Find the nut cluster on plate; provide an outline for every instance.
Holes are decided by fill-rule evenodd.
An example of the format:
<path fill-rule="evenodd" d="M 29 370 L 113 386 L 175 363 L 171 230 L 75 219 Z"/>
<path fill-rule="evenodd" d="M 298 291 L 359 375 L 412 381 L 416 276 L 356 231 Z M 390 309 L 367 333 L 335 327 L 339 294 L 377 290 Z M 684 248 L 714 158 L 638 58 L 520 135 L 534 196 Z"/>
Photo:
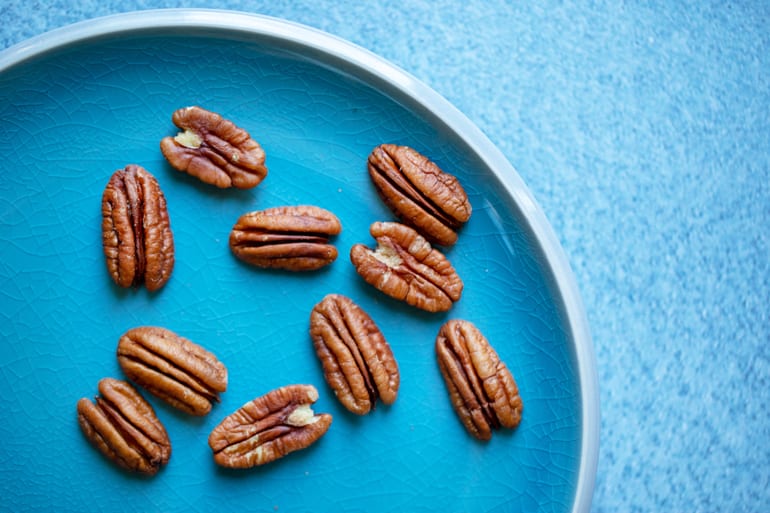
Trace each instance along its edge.
<path fill-rule="evenodd" d="M 467 194 L 456 177 L 412 148 L 393 144 L 380 144 L 367 157 L 367 171 L 379 197 L 397 219 L 372 222 L 370 229 L 376 248 L 358 242 L 350 248 L 350 262 L 364 281 L 392 299 L 428 312 L 446 312 L 461 299 L 464 283 L 446 255 L 435 246 L 452 247 L 473 211 Z M 212 352 L 164 327 L 143 326 L 130 329 L 119 338 L 116 357 L 127 379 L 104 378 L 98 383 L 99 396 L 81 399 L 77 405 L 79 423 L 86 438 L 108 458 L 126 469 L 152 475 L 170 460 L 171 446 L 166 429 L 136 386 L 189 415 L 206 416 L 229 386 L 227 369 Z M 369 314 L 349 297 L 331 292 L 309 312 L 309 336 L 329 388 L 343 407 L 357 415 L 366 415 L 380 403 L 391 406 L 397 399 L 400 382 L 399 367 L 389 342 Z M 157 179 L 140 165 L 131 164 L 114 172 L 102 195 L 102 243 L 109 275 L 118 287 L 144 287 L 157 292 L 169 281 L 174 265 L 174 240 L 166 201 Z M 495 428 L 516 428 L 521 421 L 522 403 L 514 377 L 481 332 L 469 321 L 453 319 L 442 324 L 435 339 L 436 358 L 453 408 L 467 432 L 480 440 L 489 440 Z M 260 395 L 223 419 L 207 438 L 216 463 L 224 467 L 245 468 L 268 463 L 314 443 L 328 431 L 333 416 L 311 410 L 319 391 L 310 384 L 289 384 Z M 333 263 L 339 254 L 333 240 L 343 228 L 335 213 L 314 205 L 287 205 L 246 212 L 237 219 L 229 235 L 229 248 L 235 257 L 255 267 L 296 272 L 315 271 Z M 248 189 L 258 186 L 267 176 L 264 149 L 247 131 L 216 113 L 194 105 L 174 111 L 171 121 L 182 131 L 161 139 L 160 151 L 172 167 L 215 187 Z"/>
<path fill-rule="evenodd" d="M 136 472 L 153 475 L 169 461 L 171 446 L 166 430 L 152 407 L 134 386 L 132 382 L 174 407 L 192 415 L 205 415 L 211 410 L 212 405 L 227 388 L 227 369 L 215 356 L 201 346 L 164 328 L 156 327 L 138 327 L 130 330 L 120 337 L 117 349 L 117 358 L 129 381 L 106 377 L 100 381 L 98 387 L 100 395 L 92 402 L 87 398 L 80 399 L 77 405 L 79 423 L 87 439 L 107 457 L 120 466 Z"/>

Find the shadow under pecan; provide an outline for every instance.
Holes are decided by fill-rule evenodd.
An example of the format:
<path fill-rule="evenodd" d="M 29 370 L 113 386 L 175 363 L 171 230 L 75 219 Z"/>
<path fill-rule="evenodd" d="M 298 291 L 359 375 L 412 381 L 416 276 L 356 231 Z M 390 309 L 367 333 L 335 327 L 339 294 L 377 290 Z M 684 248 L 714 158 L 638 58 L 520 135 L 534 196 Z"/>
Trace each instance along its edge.
<path fill-rule="evenodd" d="M 213 452 L 215 462 L 221 466 L 231 468 L 248 468 L 269 463 L 290 453 L 308 447 L 326 433 L 332 421 L 332 416 L 328 414 L 315 414 L 310 406 L 318 399 L 318 391 L 311 385 L 289 385 L 274 390 L 247 403 L 226 418 L 209 435 L 209 445 Z"/>
<path fill-rule="evenodd" d="M 338 294 L 329 294 L 313 308 L 310 318 L 310 333 L 316 353 L 322 364 L 326 381 L 334 391 L 339 401 L 350 411 L 359 415 L 367 414 L 374 407 L 378 397 L 384 404 L 392 404 L 396 399 L 400 380 L 398 367 L 390 347 L 382 333 L 368 314 L 349 298 Z"/>
<path fill-rule="evenodd" d="M 213 354 L 197 344 L 164 328 L 156 327 L 137 327 L 126 332 L 119 340 L 117 352 L 119 364 L 128 378 L 171 405 L 192 415 L 201 416 L 206 414 L 212 409 L 212 402 L 219 402 L 219 394 L 226 391 L 228 378 L 226 367 Z"/>
<path fill-rule="evenodd" d="M 369 229 L 377 243 L 375 251 L 362 244 L 356 244 L 351 248 L 350 258 L 358 273 L 368 283 L 388 295 L 421 309 L 431 312 L 447 311 L 460 299 L 463 288 L 463 282 L 446 257 L 413 229 L 403 224 L 391 222 L 374 222 Z"/>
<path fill-rule="evenodd" d="M 367 165 L 370 176 L 382 200 L 402 222 L 413 227 L 432 243 L 448 246 L 455 244 L 458 237 L 457 231 L 469 220 L 472 210 L 467 194 L 455 176 L 441 170 L 434 162 L 410 147 L 391 144 L 383 144 L 376 147 L 369 156 Z"/>
<path fill-rule="evenodd" d="M 441 327 L 437 337 L 435 346 L 440 370 L 446 384 L 452 404 L 458 416 L 469 433 L 481 440 L 490 440 L 493 430 L 501 427 L 516 428 L 521 420 L 523 405 L 516 383 L 511 373 L 483 335 L 471 322 L 460 320 L 449 320 Z"/>
<path fill-rule="evenodd" d="M 103 378 L 98 385 L 99 395 L 92 401 L 87 398 L 80 399 L 77 404 L 78 422 L 87 439 L 106 457 L 123 468 L 144 474 L 153 475 L 168 462 L 171 452 L 170 440 L 164 427 L 157 417 L 151 405 L 127 382 L 111 378 Z"/>
<path fill-rule="evenodd" d="M 129 287 L 144 284 L 148 290 L 153 291 L 161 288 L 169 280 L 174 264 L 174 242 L 165 198 L 155 177 L 140 166 L 132 164 L 114 172 L 102 195 L 102 242 L 108 270 L 113 281 L 120 286 Z"/>
<path fill-rule="evenodd" d="M 164 156 L 173 167 L 198 178 L 204 182 L 222 188 L 236 187 L 242 189 L 253 188 L 265 178 L 268 172 L 265 166 L 265 154 L 261 146 L 244 130 L 218 114 L 196 106 L 190 106 L 175 111 L 172 115 L 173 124 L 184 131 L 173 137 L 166 137 L 161 140 L 160 147 Z"/>
<path fill-rule="evenodd" d="M 301 205 L 277 207 L 246 213 L 239 218 L 231 231 L 229 245 L 233 253 L 240 259 L 256 267 L 282 269 L 292 271 L 307 271 L 316 270 L 332 263 L 338 256 L 337 249 L 328 240 L 341 232 L 341 225 L 337 217 L 329 211 L 315 206 Z"/>

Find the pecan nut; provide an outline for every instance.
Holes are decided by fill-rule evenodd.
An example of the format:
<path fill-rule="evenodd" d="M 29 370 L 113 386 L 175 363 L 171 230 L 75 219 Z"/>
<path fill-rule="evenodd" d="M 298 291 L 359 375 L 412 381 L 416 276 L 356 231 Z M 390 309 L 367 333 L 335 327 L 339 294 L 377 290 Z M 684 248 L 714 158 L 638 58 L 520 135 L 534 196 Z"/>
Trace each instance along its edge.
<path fill-rule="evenodd" d="M 78 423 L 86 437 L 103 455 L 125 469 L 151 475 L 156 474 L 160 468 L 168 462 L 171 452 L 170 440 L 164 427 L 151 406 L 129 382 L 105 377 L 98 384 L 99 396 L 95 397 L 93 402 L 87 398 L 80 399 L 77 404 Z"/>
<path fill-rule="evenodd" d="M 254 188 L 268 175 L 265 165 L 265 153 L 259 143 L 252 139 L 248 132 L 218 114 L 196 106 L 190 106 L 175 111 L 172 115 L 172 122 L 183 131 L 174 137 L 168 136 L 161 140 L 160 147 L 164 156 L 173 167 L 198 178 L 204 182 L 222 188 L 236 187 L 242 189 Z"/>
<path fill-rule="evenodd" d="M 169 280 L 174 264 L 174 242 L 165 198 L 155 177 L 140 166 L 131 164 L 114 172 L 102 195 L 102 242 L 109 274 L 115 283 L 123 287 L 130 287 L 144 283 L 147 289 L 153 291 L 161 288 Z"/>
<path fill-rule="evenodd" d="M 230 233 L 229 244 L 232 251 L 238 258 L 252 265 L 264 268 L 275 268 L 293 271 L 304 271 L 315 270 L 332 263 L 338 257 L 337 249 L 328 240 L 341 232 L 341 224 L 337 217 L 329 211 L 316 206 L 302 205 L 269 208 L 264 210 L 246 213 L 239 218 Z"/>
<path fill-rule="evenodd" d="M 118 361 L 126 376 L 169 404 L 192 415 L 201 416 L 206 414 L 212 409 L 212 402 L 219 402 L 219 394 L 225 392 L 227 387 L 227 369 L 210 351 L 167 329 L 158 327 L 139 327 L 128 330 L 119 340 L 117 351 Z"/>
<path fill-rule="evenodd" d="M 245 404 L 239 409 L 225 418 L 210 434 L 208 441 L 216 463 L 221 466 L 231 468 L 248 468 L 269 463 L 290 453 L 308 447 L 326 433 L 332 421 L 332 416 L 328 414 L 315 414 L 310 406 L 318 399 L 318 391 L 311 385 L 289 385 L 274 390 Z"/>
<path fill-rule="evenodd" d="M 467 431 L 480 440 L 490 440 L 493 430 L 501 427 L 516 428 L 521 420 L 523 405 L 514 377 L 483 335 L 471 322 L 460 320 L 449 320 L 441 327 L 435 343 L 439 368 L 446 384 L 453 407 Z"/>
<path fill-rule="evenodd" d="M 349 298 L 338 294 L 329 294 L 313 308 L 310 318 L 310 332 L 315 350 L 322 364 L 326 381 L 333 390 L 341 403 L 350 411 L 359 415 L 367 414 L 374 406 L 378 397 L 384 404 L 392 404 L 396 399 L 400 380 L 398 367 L 390 347 L 380 330 L 368 314 Z"/>
<path fill-rule="evenodd" d="M 410 147 L 391 144 L 383 144 L 376 147 L 369 156 L 367 165 L 370 177 L 383 201 L 402 222 L 413 227 L 432 243 L 448 246 L 455 244 L 458 237 L 457 231 L 469 220 L 472 210 L 467 194 L 456 177 L 440 169 L 434 162 Z"/>
<path fill-rule="evenodd" d="M 358 273 L 368 283 L 388 295 L 421 309 L 431 312 L 447 311 L 462 296 L 463 282 L 446 257 L 413 229 L 403 224 L 392 222 L 374 222 L 369 231 L 378 243 L 375 251 L 360 243 L 351 247 L 350 258 Z"/>

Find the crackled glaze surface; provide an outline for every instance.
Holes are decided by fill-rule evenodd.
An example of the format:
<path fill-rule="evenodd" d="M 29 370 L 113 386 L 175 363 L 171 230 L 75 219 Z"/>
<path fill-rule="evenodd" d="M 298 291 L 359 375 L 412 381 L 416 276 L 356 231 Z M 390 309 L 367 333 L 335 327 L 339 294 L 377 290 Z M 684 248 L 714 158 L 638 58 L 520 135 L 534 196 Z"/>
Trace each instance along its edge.
<path fill-rule="evenodd" d="M 0 170 L 1 334 L 2 470 L 4 503 L 18 506 L 55 504 L 67 510 L 82 510 L 99 503 L 106 511 L 148 502 L 163 512 L 194 507 L 230 510 L 247 503 L 287 511 L 334 501 L 339 510 L 447 510 L 568 511 L 572 506 L 580 464 L 581 410 L 576 358 L 553 285 L 533 235 L 524 224 L 519 208 L 490 170 L 457 136 L 374 88 L 350 70 L 343 72 L 254 38 L 150 33 L 82 42 L 19 64 L 0 74 Z M 314 204 L 335 212 L 344 226 L 335 243 L 344 255 L 355 242 L 367 242 L 370 223 L 391 218 L 366 176 L 366 156 L 382 141 L 413 146 L 459 177 L 475 210 L 455 246 L 445 252 L 466 284 L 462 300 L 447 314 L 427 315 L 386 298 L 362 283 L 344 257 L 319 273 L 299 276 L 256 270 L 239 262 L 228 252 L 227 237 L 233 222 L 245 211 L 285 204 Z M 173 455 L 167 467 L 152 480 L 136 480 L 108 466 L 77 433 L 74 404 L 104 376 L 121 374 L 114 353 L 119 335 L 135 325 L 161 325 L 212 349 L 228 367 L 231 387 L 206 418 L 192 421 L 153 401 L 172 438 Z M 345 412 L 325 385 L 308 336 L 307 318 L 314 304 L 330 292 L 347 294 L 367 310 L 386 336 L 401 367 L 399 401 L 362 419 Z M 107 276 L 100 243 L 100 195 L 112 171 L 134 161 L 154 173 L 166 194 L 177 254 L 175 273 L 162 291 L 118 290 Z M 236 475 L 214 468 L 205 440 L 222 417 L 252 398 L 290 382 L 313 382 L 322 394 L 316 407 L 335 416 L 334 424 L 321 443 L 274 466 Z M 483 331 L 515 376 L 526 407 L 520 427 L 483 445 L 469 437 L 453 414 L 435 360 L 433 340 L 448 317 L 468 318 Z M 169 118 L 176 108 L 195 103 L 222 113 L 248 130 L 264 147 L 271 173 L 254 191 L 219 191 L 169 168 L 158 149 L 160 138 L 177 133 Z"/>

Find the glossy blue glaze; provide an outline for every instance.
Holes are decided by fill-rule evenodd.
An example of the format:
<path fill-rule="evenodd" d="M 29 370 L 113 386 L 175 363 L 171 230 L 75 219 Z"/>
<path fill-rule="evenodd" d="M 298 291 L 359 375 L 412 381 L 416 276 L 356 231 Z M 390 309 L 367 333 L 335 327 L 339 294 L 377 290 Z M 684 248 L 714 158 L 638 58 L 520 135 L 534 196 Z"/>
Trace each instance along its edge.
<path fill-rule="evenodd" d="M 383 90 L 368 77 L 321 56 L 304 57 L 273 41 L 222 34 L 162 34 L 150 33 L 85 41 L 20 63 L 0 74 L 0 219 L 1 282 L 0 306 L 0 386 L 3 502 L 15 509 L 142 511 L 324 510 L 409 511 L 570 511 L 576 487 L 581 447 L 581 409 L 576 358 L 558 295 L 540 249 L 521 212 L 495 175 L 461 138 L 414 105 Z M 426 314 L 387 298 L 361 281 L 347 258 L 350 246 L 360 241 L 371 245 L 370 222 L 392 218 L 372 188 L 364 165 L 369 151 L 382 141 L 411 145 L 460 178 L 475 209 L 457 244 L 445 252 L 465 282 L 463 297 L 448 314 Z M 162 325 L 212 350 L 229 368 L 229 389 L 207 417 L 192 419 L 151 398 L 174 446 L 170 463 L 154 479 L 139 478 L 114 467 L 88 444 L 78 429 L 74 405 L 80 397 L 96 395 L 96 383 L 104 376 L 122 377 L 114 355 L 118 338 L 125 330 L 138 325 Z M 100 240 L 100 196 L 111 173 L 131 162 L 142 165 L 157 177 L 167 199 L 176 248 L 176 265 L 169 283 L 158 293 L 118 289 L 107 276 Z M 349 295 L 372 316 L 391 344 L 401 371 L 401 388 L 397 402 L 361 418 L 345 412 L 325 383 L 307 334 L 310 309 L 330 291 Z M 490 443 L 475 442 L 463 429 L 452 410 L 435 361 L 433 341 L 441 324 L 450 317 L 470 320 L 482 330 L 515 375 L 525 405 L 522 425 L 515 432 L 498 432 Z M 314 383 L 322 394 L 315 409 L 335 416 L 329 432 L 316 445 L 263 468 L 233 472 L 215 467 L 207 443 L 208 433 L 223 417 L 255 397 L 289 383 Z M 344 231 L 334 240 L 341 255 L 333 265 L 316 273 L 296 274 L 258 270 L 238 262 L 227 248 L 228 233 L 238 216 L 252 209 L 307 203 L 330 209 L 340 218 Z M 169 118 L 173 110 L 193 103 L 217 111 L 249 131 L 265 148 L 269 173 L 263 184 L 250 191 L 218 190 L 170 168 L 159 151 L 160 138 L 177 133 Z"/>

